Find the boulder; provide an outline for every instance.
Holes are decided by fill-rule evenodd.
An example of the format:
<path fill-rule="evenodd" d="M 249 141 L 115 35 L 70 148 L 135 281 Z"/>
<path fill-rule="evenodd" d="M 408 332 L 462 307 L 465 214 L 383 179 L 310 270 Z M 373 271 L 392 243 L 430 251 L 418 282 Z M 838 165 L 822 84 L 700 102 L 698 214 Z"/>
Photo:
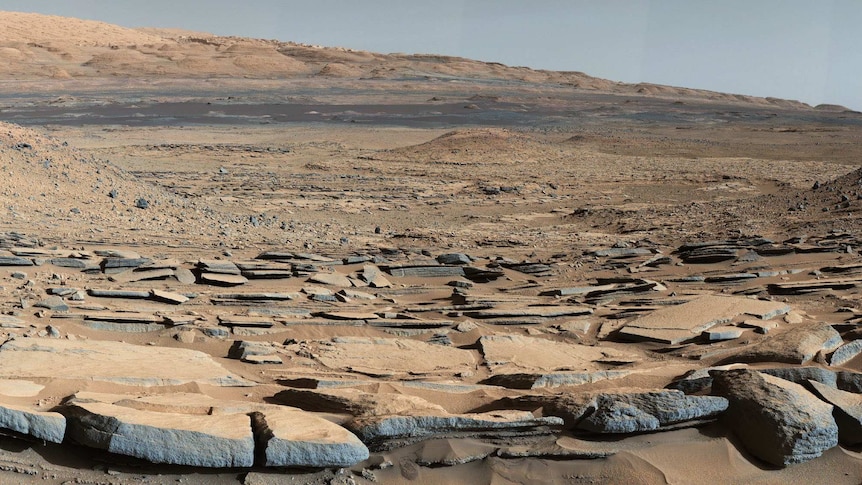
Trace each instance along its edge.
<path fill-rule="evenodd" d="M 623 388 L 612 391 L 598 391 L 570 394 L 520 396 L 514 399 L 502 399 L 500 405 L 530 410 L 541 408 L 543 415 L 557 416 L 563 419 L 567 426 L 598 433 L 627 433 L 650 432 L 669 427 L 677 427 L 686 423 L 697 424 L 707 419 L 712 419 L 727 408 L 727 399 L 711 396 L 688 396 L 678 390 L 663 389 L 649 390 Z"/>
<path fill-rule="evenodd" d="M 668 390 L 646 391 L 648 392 L 620 393 L 611 392 L 599 394 L 589 405 L 595 410 L 580 421 L 576 428 L 598 433 L 634 433 L 652 431 L 681 423 L 713 418 L 726 410 L 729 402 L 724 398 L 713 396 L 688 396 L 680 391 Z"/>
<path fill-rule="evenodd" d="M 838 428 L 832 415 L 832 406 L 823 402 L 800 385 L 769 375 L 746 369 L 711 371 L 713 379 L 712 393 L 728 398 L 729 406 L 723 419 L 748 451 L 759 459 L 774 465 L 780 466 L 807 461 L 817 457 L 838 444 Z"/>

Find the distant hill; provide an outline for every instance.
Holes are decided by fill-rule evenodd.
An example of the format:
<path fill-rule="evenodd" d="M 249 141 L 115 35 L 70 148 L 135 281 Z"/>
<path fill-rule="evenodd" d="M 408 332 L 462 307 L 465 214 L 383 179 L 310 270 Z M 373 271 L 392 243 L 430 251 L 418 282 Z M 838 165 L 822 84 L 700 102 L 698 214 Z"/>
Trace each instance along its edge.
<path fill-rule="evenodd" d="M 150 28 L 132 29 L 101 22 L 28 13 L 0 12 L 0 77 L 15 80 L 39 79 L 134 78 L 218 78 L 275 79 L 296 78 L 389 79 L 443 79 L 503 80 L 555 85 L 580 90 L 657 97 L 692 98 L 796 109 L 813 109 L 809 105 L 796 101 L 746 96 L 644 83 L 626 84 L 598 78 L 579 72 L 562 72 L 507 66 L 502 64 L 431 54 L 382 54 L 337 47 L 323 47 L 287 42 L 223 36 L 173 29 Z"/>

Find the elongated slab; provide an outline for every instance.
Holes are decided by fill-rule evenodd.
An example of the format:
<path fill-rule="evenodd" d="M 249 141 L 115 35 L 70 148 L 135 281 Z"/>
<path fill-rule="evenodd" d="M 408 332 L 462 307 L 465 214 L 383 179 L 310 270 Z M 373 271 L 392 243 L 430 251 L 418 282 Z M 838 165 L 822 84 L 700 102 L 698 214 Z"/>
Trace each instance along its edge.
<path fill-rule="evenodd" d="M 62 409 L 67 419 L 69 435 L 75 441 L 83 445 L 115 453 L 144 459 L 154 463 L 160 463 L 207 467 L 248 467 L 254 464 L 255 444 L 249 417 L 242 414 L 232 414 L 213 416 L 164 413 L 138 410 L 106 403 L 79 401 Z"/>
<path fill-rule="evenodd" d="M 153 346 L 143 346 L 111 341 L 82 340 L 67 340 L 47 338 L 30 338 L 9 341 L 0 346 L 0 378 L 49 379 L 60 378 L 82 380 L 104 381 L 127 385 L 150 386 L 179 385 L 191 382 L 219 386 L 250 386 L 255 384 L 229 372 L 218 364 L 207 354 L 193 350 Z"/>

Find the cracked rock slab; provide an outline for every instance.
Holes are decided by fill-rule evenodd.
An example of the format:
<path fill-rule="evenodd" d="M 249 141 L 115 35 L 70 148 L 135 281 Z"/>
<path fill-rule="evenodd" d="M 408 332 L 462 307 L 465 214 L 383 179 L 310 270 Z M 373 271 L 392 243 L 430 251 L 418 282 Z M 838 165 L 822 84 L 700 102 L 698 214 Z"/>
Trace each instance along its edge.
<path fill-rule="evenodd" d="M 80 401 L 61 409 L 67 420 L 69 438 L 80 444 L 118 454 L 140 458 L 155 463 L 159 463 L 218 468 L 249 467 L 254 464 L 255 444 L 249 417 L 243 414 L 231 414 L 219 416 L 174 414 L 145 411 L 105 403 Z"/>
<path fill-rule="evenodd" d="M 626 324 L 619 332 L 620 336 L 634 341 L 651 341 L 674 345 L 696 339 L 705 331 L 717 325 L 726 323 L 741 315 L 748 315 L 767 320 L 790 311 L 790 307 L 783 303 L 732 296 L 709 295 L 696 298 L 683 304 L 660 309 Z"/>

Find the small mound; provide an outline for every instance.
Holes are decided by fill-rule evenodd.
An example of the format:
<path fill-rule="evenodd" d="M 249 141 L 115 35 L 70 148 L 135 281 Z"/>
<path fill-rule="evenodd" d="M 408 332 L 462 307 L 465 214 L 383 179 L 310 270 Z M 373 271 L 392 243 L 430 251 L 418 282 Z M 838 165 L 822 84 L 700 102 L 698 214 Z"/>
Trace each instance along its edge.
<path fill-rule="evenodd" d="M 829 112 L 837 112 L 839 113 L 843 112 L 852 111 L 850 109 L 844 106 L 835 104 L 819 104 L 814 107 L 815 110 Z"/>
<path fill-rule="evenodd" d="M 500 128 L 475 128 L 454 130 L 422 144 L 383 151 L 386 155 L 410 160 L 435 161 L 453 163 L 470 162 L 515 163 L 519 160 L 532 159 L 551 150 L 551 145 L 526 134 Z"/>
<path fill-rule="evenodd" d="M 0 189 L 0 216 L 7 224 L 16 226 L 28 233 L 38 232 L 42 238 L 71 227 L 79 237 L 95 232 L 127 234 L 131 231 L 164 231 L 166 226 L 181 228 L 196 220 L 203 220 L 202 214 L 187 201 L 158 187 L 139 180 L 134 176 L 109 163 L 86 156 L 63 143 L 32 129 L 8 123 L 0 123 L 0 171 L 4 181 Z"/>

